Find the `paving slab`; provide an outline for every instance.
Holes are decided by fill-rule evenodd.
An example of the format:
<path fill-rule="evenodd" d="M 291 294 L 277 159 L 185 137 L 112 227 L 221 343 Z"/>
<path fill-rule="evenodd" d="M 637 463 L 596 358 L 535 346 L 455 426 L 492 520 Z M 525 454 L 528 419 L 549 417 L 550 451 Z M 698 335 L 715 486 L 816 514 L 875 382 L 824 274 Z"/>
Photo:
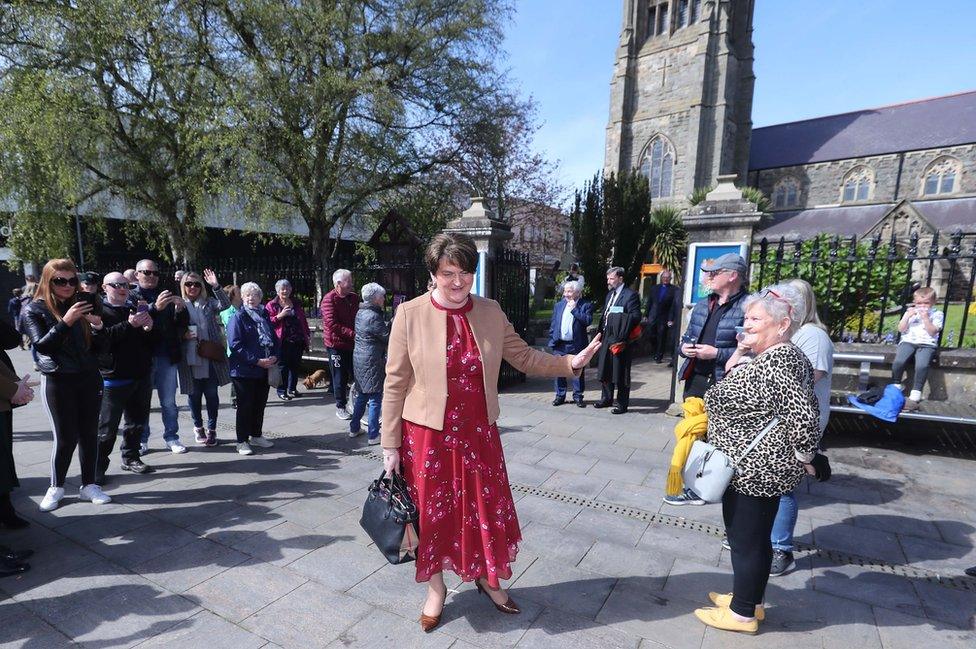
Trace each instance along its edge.
<path fill-rule="evenodd" d="M 186 591 L 185 596 L 210 611 L 232 622 L 239 622 L 296 589 L 307 581 L 306 577 L 288 570 L 253 560 L 238 566 L 234 571 L 225 571 Z"/>
<path fill-rule="evenodd" d="M 587 619 L 572 618 L 557 610 L 546 609 L 533 623 L 516 646 L 520 649 L 562 649 L 566 647 L 584 647 L 588 649 L 637 649 L 642 638 L 594 623 Z"/>

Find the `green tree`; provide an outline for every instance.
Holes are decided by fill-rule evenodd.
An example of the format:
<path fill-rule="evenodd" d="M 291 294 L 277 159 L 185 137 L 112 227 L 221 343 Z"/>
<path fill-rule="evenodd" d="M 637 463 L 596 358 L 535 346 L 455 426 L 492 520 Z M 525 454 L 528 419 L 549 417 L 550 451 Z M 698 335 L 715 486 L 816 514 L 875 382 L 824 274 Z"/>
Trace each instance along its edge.
<path fill-rule="evenodd" d="M 1 94 L 5 104 L 19 104 L 19 111 L 0 129 L 0 149 L 6 149 L 3 174 L 22 210 L 14 229 L 54 227 L 55 222 L 38 215 L 80 209 L 91 216 L 105 213 L 111 200 L 141 218 L 137 226 L 171 259 L 185 263 L 192 261 L 201 226 L 200 217 L 221 189 L 219 180 L 226 172 L 224 153 L 231 133 L 212 68 L 213 4 L 196 0 L 92 0 L 80 4 L 53 1 L 11 1 L 0 8 L 0 58 L 3 62 Z M 22 248 L 16 254 L 39 254 L 47 243 L 36 249 Z M 27 235 L 14 236 L 14 245 L 27 244 Z M 51 130 L 41 134 L 34 124 L 44 125 Z M 52 235 L 51 245 L 64 237 Z"/>
<path fill-rule="evenodd" d="M 333 248 L 332 229 L 355 214 L 370 211 L 391 191 L 399 189 L 455 159 L 459 149 L 456 134 L 464 132 L 476 106 L 491 107 L 499 97 L 496 43 L 501 42 L 501 26 L 509 11 L 508 0 L 337 0 L 333 2 L 280 2 L 276 0 L 227 0 L 219 3 L 225 40 L 215 56 L 242 135 L 240 158 L 244 191 L 251 199 L 264 201 L 280 210 L 299 213 L 308 226 L 312 252 L 326 267 Z"/>

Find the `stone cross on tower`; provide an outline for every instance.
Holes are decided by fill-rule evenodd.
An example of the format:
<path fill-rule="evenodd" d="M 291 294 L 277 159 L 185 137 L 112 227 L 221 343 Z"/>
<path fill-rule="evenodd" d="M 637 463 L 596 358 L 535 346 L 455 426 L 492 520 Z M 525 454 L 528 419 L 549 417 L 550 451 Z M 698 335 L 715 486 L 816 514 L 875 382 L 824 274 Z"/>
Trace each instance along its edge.
<path fill-rule="evenodd" d="M 605 172 L 617 172 L 638 168 L 649 177 L 652 199 L 682 201 L 696 188 L 715 185 L 720 174 L 737 174 L 740 183 L 745 181 L 751 132 L 751 109 L 754 85 L 752 30 L 754 0 L 623 0 L 623 21 L 611 85 L 611 106 L 606 142 Z"/>

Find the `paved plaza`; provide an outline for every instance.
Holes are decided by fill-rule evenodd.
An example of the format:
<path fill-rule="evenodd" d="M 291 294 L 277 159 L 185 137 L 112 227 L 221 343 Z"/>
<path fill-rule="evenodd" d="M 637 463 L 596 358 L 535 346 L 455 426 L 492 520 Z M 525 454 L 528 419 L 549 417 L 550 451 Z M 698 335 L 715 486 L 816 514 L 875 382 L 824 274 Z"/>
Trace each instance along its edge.
<path fill-rule="evenodd" d="M 246 458 L 235 454 L 229 392 L 223 390 L 219 447 L 175 455 L 162 450 L 158 410 L 152 416 L 154 451 L 144 459 L 158 470 L 150 476 L 121 474 L 115 457 L 106 490 L 115 501 L 103 507 L 77 501 L 78 467 L 72 467 L 62 507 L 43 514 L 36 507 L 48 484 L 51 433 L 40 399 L 15 412 L 15 451 L 22 484 L 14 504 L 33 523 L 27 531 L 1 534 L 4 545 L 35 548 L 29 573 L 0 580 L 0 645 L 7 647 L 193 647 L 245 649 L 263 647 L 594 647 L 699 649 L 712 647 L 916 649 L 976 647 L 976 581 L 958 577 L 976 562 L 976 509 L 973 505 L 975 460 L 841 444 L 831 447 L 832 481 L 801 485 L 798 568 L 769 582 L 767 618 L 756 638 L 707 629 L 692 617 L 710 590 L 731 590 L 729 554 L 721 548 L 719 506 L 668 508 L 660 505 L 676 420 L 661 413 L 669 377 L 665 367 L 643 363 L 635 369 L 634 408 L 624 417 L 570 404 L 553 408 L 549 381 L 533 380 L 503 395 L 500 425 L 524 539 L 510 591 L 524 612 L 518 616 L 502 616 L 470 585 L 453 580 L 442 627 L 426 636 L 416 623 L 426 588 L 415 583 L 413 565 L 388 566 L 357 525 L 366 485 L 380 473 L 381 463 L 360 438 L 350 441 L 322 389 L 289 403 L 270 401 L 265 429 L 277 446 Z M 180 416 L 183 442 L 192 442 L 186 407 Z M 20 371 L 30 371 L 27 353 L 11 352 Z"/>

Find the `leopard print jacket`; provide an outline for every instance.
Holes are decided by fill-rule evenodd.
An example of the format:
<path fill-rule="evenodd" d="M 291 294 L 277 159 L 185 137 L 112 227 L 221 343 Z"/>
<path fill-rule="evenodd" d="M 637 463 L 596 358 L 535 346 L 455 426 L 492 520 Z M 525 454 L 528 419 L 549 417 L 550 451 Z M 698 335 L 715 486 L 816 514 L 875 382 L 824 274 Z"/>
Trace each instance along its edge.
<path fill-rule="evenodd" d="M 705 409 L 708 416 L 707 440 L 731 458 L 738 458 L 753 439 L 775 416 L 781 420 L 740 463 L 731 485 L 739 493 L 750 496 L 771 497 L 791 492 L 800 482 L 804 474 L 802 463 L 811 460 L 820 440 L 818 403 L 813 391 L 813 373 L 811 364 L 803 352 L 793 344 L 785 344 L 762 353 L 746 366 L 735 371 L 711 387 L 705 394 Z"/>

